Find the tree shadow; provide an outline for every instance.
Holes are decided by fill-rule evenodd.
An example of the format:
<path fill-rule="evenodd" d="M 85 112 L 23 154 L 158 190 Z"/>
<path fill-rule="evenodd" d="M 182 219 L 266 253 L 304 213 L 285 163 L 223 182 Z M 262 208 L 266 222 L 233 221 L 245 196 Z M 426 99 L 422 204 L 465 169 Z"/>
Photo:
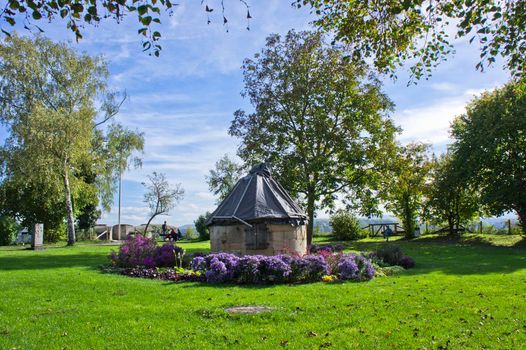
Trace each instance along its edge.
<path fill-rule="evenodd" d="M 76 268 L 80 267 L 95 270 L 99 268 L 102 264 L 108 263 L 108 254 L 103 252 L 97 253 L 88 253 L 88 252 L 69 254 L 40 254 L 37 252 L 31 251 L 27 251 L 27 255 L 22 252 L 15 256 L 0 256 L 0 271 L 27 270 L 55 269 L 66 268 Z"/>
<path fill-rule="evenodd" d="M 413 274 L 426 274 L 438 272 L 450 275 L 481 275 L 499 273 L 505 274 L 526 269 L 526 245 L 523 240 L 512 246 L 499 246 L 487 241 L 482 237 L 468 237 L 441 236 L 437 237 L 423 237 L 412 240 L 401 239 L 394 242 L 377 241 L 373 242 L 350 242 L 350 249 L 361 251 L 374 251 L 383 246 L 390 245 L 399 245 L 404 253 L 414 258 L 417 266 L 409 272 Z"/>

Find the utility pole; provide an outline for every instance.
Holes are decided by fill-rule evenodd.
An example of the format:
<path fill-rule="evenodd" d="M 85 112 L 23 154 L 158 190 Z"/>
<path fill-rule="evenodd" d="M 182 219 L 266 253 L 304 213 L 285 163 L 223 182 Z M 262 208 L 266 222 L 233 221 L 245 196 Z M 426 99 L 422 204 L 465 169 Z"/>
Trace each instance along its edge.
<path fill-rule="evenodd" d="M 122 183 L 122 162 L 119 162 L 119 190 L 118 209 L 118 238 L 120 241 L 121 237 L 121 207 L 122 189 L 121 191 Z"/>

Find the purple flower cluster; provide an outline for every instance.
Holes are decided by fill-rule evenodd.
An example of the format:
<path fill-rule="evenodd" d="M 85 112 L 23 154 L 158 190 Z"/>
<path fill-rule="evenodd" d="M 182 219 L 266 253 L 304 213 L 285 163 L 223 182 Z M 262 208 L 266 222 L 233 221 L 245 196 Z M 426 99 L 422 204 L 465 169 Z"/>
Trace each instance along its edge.
<path fill-rule="evenodd" d="M 409 256 L 404 255 L 401 249 L 398 245 L 386 245 L 378 248 L 378 250 L 374 252 L 369 253 L 367 257 L 376 264 L 382 267 L 391 266 L 400 266 L 406 269 L 412 268 L 415 266 L 415 262 L 413 258 Z"/>
<path fill-rule="evenodd" d="M 328 273 L 329 269 L 327 264 L 322 256 L 311 255 L 302 257 L 288 256 L 289 255 L 266 256 L 259 255 L 238 257 L 236 255 L 223 253 L 211 254 L 204 257 L 195 257 L 192 261 L 192 269 L 197 272 L 204 274 L 206 281 L 212 283 L 224 283 L 226 282 L 248 284 L 271 284 L 293 282 L 297 282 L 316 281 Z"/>
<path fill-rule="evenodd" d="M 314 281 L 321 280 L 322 277 L 329 274 L 329 266 L 326 260 L 323 256 L 319 255 L 308 255 L 301 258 L 294 259 L 291 264 L 293 269 L 296 280 L 301 281 Z"/>
<path fill-rule="evenodd" d="M 166 243 L 161 246 L 156 248 L 155 253 L 155 263 L 157 267 L 173 267 L 177 265 L 181 268 L 181 260 L 184 254 L 184 250 L 182 247 L 176 246 L 171 243 Z"/>
<path fill-rule="evenodd" d="M 408 256 L 402 256 L 399 261 L 398 264 L 398 265 L 403 267 L 405 269 L 409 269 L 414 267 L 415 265 L 415 261 L 412 257 Z"/>
<path fill-rule="evenodd" d="M 319 251 L 326 251 L 330 253 L 334 253 L 341 252 L 346 248 L 343 244 L 324 244 L 322 245 L 311 245 L 310 248 L 310 253 L 313 254 L 317 254 L 321 252 Z"/>
<path fill-rule="evenodd" d="M 155 251 L 157 247 L 156 242 L 152 239 L 137 234 L 133 236 L 129 236 L 121 246 L 118 253 L 112 252 L 110 258 L 114 266 L 123 267 L 131 267 L 140 266 L 155 267 L 155 260 L 153 259 Z"/>
<path fill-rule="evenodd" d="M 352 253 L 342 255 L 337 265 L 337 269 L 341 280 L 345 280 L 364 281 L 369 280 L 373 278 L 375 274 L 375 270 L 370 260 L 365 257 L 365 256 Z"/>
<path fill-rule="evenodd" d="M 288 281 L 288 277 L 291 275 L 292 269 L 290 265 L 285 262 L 278 256 L 259 256 L 259 264 L 258 268 L 259 276 L 261 276 L 261 281 L 264 283 L 283 283 Z"/>
<path fill-rule="evenodd" d="M 113 266 L 126 268 L 130 268 L 139 266 L 143 266 L 147 268 L 166 267 L 173 267 L 177 265 L 180 267 L 182 259 L 184 255 L 184 249 L 180 247 L 175 246 L 171 243 L 166 243 L 162 246 L 158 247 L 155 240 L 138 234 L 133 236 L 129 236 L 124 243 L 120 247 L 118 253 L 112 252 L 110 256 Z"/>
<path fill-rule="evenodd" d="M 192 269 L 205 275 L 206 281 L 213 283 L 222 283 L 232 281 L 239 259 L 238 257 L 232 254 L 224 253 L 217 253 L 215 254 L 209 254 L 205 256 L 197 256 L 192 261 Z"/>

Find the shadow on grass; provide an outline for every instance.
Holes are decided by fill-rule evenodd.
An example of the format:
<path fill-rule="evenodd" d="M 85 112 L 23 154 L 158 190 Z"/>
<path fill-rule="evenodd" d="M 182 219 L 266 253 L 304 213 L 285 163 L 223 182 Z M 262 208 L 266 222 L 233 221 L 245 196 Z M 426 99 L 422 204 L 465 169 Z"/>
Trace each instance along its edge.
<path fill-rule="evenodd" d="M 425 274 L 435 272 L 439 272 L 450 275 L 480 275 L 500 273 L 504 274 L 526 269 L 526 244 L 522 240 L 511 246 L 499 246 L 489 241 L 484 237 L 472 236 L 468 237 L 436 236 L 428 237 L 424 236 L 413 240 L 401 239 L 394 242 L 377 241 L 373 242 L 354 241 L 348 245 L 350 249 L 361 251 L 373 251 L 388 244 L 399 245 L 404 253 L 414 258 L 416 262 L 416 267 L 408 272 L 411 274 Z"/>
<path fill-rule="evenodd" d="M 19 270 L 33 270 L 48 269 L 71 268 L 75 268 L 82 267 L 95 270 L 99 268 L 99 266 L 108 262 L 108 253 L 85 253 L 63 254 L 39 254 L 28 250 L 28 254 L 21 254 L 14 256 L 0 256 L 0 271 Z"/>

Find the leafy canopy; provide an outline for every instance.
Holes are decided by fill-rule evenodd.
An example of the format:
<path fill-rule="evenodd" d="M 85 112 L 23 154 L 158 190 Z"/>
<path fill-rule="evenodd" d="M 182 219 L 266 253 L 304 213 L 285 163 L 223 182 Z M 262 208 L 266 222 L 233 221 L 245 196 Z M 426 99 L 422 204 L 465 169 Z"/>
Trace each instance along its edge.
<path fill-rule="evenodd" d="M 24 224 L 39 222 L 45 223 L 46 231 L 58 229 L 66 216 L 69 222 L 70 242 L 74 242 L 74 217 L 81 214 L 83 222 L 93 222 L 97 215 L 98 197 L 102 199 L 103 207 L 109 207 L 107 198 L 112 198 L 115 188 L 112 184 L 119 166 L 127 167 L 126 162 L 132 151 L 142 148 L 144 140 L 141 134 L 129 131 L 114 123 L 105 131 L 98 128 L 116 115 L 121 104 L 116 102 L 117 94 L 108 90 L 106 83 L 108 76 L 106 63 L 100 58 L 78 53 L 65 44 L 55 43 L 40 36 L 32 39 L 10 35 L 0 46 L 0 120 L 7 128 L 8 137 L 0 149 L 2 202 L 5 211 L 18 218 Z"/>
<path fill-rule="evenodd" d="M 516 82 L 511 82 L 499 89 L 484 93 L 470 102 L 464 114 L 456 118 L 452 126 L 452 134 L 454 142 L 451 148 L 460 169 L 463 180 L 480 190 L 481 201 L 491 215 L 500 215 L 510 211 L 516 211 L 526 233 L 526 81 L 523 79 Z"/>
<path fill-rule="evenodd" d="M 97 191 L 94 185 L 86 183 L 80 175 L 83 168 L 88 167 L 92 159 L 91 149 L 94 125 L 98 112 L 95 107 L 95 99 L 105 93 L 107 72 L 105 63 L 101 59 L 79 54 L 63 44 L 57 44 L 41 37 L 31 40 L 12 35 L 0 45 L 0 120 L 7 126 L 9 135 L 2 149 L 4 170 L 4 181 L 10 182 L 10 188 L 43 188 L 47 193 L 54 194 L 53 200 L 59 202 L 65 201 L 65 211 L 68 222 L 68 241 L 71 245 L 75 241 L 74 224 L 75 206 L 79 209 L 96 200 Z M 17 213 L 26 219 L 31 218 L 32 212 Z M 25 207 L 16 206 L 20 209 L 31 209 L 32 205 Z M 14 200 L 21 195 L 7 197 Z"/>
<path fill-rule="evenodd" d="M 466 38 L 478 44 L 480 55 L 476 68 L 481 71 L 496 62 L 497 57 L 503 57 L 507 68 L 517 77 L 526 75 L 526 2 L 522 0 L 441 0 L 437 1 L 411 0 L 398 1 L 394 0 L 369 1 L 355 0 L 295 0 L 296 6 L 309 5 L 318 16 L 314 23 L 317 27 L 335 33 L 335 40 L 348 44 L 352 56 L 356 59 L 365 60 L 373 57 L 375 67 L 381 72 L 388 73 L 394 76 L 396 68 L 409 61 L 411 65 L 411 82 L 430 76 L 435 67 L 454 53 L 452 33 L 456 39 Z"/>
<path fill-rule="evenodd" d="M 216 201 L 218 204 L 225 199 L 241 176 L 242 175 L 243 167 L 230 158 L 227 153 L 215 163 L 215 168 L 210 170 L 208 175 L 205 178 L 211 192 L 218 197 Z"/>
<path fill-rule="evenodd" d="M 449 151 L 448 153 L 437 158 L 433 159 L 430 174 L 430 182 L 426 184 L 424 216 L 433 224 L 441 225 L 447 224 L 450 234 L 456 233 L 460 226 L 469 223 L 480 214 L 480 210 L 479 205 L 480 201 L 478 192 L 473 185 L 465 182 L 462 175 L 463 167 L 453 159 L 452 155 Z"/>
<path fill-rule="evenodd" d="M 400 146 L 396 155 L 391 162 L 389 169 L 384 173 L 383 180 L 383 184 L 380 190 L 380 196 L 386 202 L 385 207 L 401 220 L 404 227 L 406 238 L 413 238 L 418 219 L 421 215 L 423 204 L 423 196 L 426 182 L 430 168 L 430 162 L 427 155 L 429 145 L 418 143 L 412 143 L 405 146 Z"/>
<path fill-rule="evenodd" d="M 394 134 L 397 130 L 387 116 L 393 104 L 381 90 L 379 81 L 370 76 L 364 65 L 351 63 L 340 48 L 326 44 L 320 33 L 290 31 L 286 36 L 272 35 L 268 37 L 265 48 L 252 59 L 245 59 L 243 66 L 245 87 L 241 95 L 249 99 L 254 108 L 252 112 L 236 111 L 229 133 L 242 140 L 237 154 L 248 164 L 263 160 L 273 165 L 273 173 L 293 196 L 299 196 L 305 199 L 309 221 L 308 237 L 312 237 L 312 228 L 315 209 L 332 207 L 338 194 L 344 194 L 354 203 L 362 196 L 373 173 L 394 141 Z"/>
<path fill-rule="evenodd" d="M 142 38 L 143 50 L 159 56 L 162 48 L 159 42 L 162 35 L 158 28 L 165 13 L 171 16 L 175 8 L 178 4 L 172 0 L 10 0 L 0 8 L 0 28 L 5 35 L 10 36 L 10 30 L 1 24 L 6 24 L 10 27 L 14 27 L 17 23 L 22 24 L 24 28 L 31 31 L 44 32 L 44 30 L 37 24 L 42 21 L 65 22 L 67 28 L 73 32 L 78 42 L 81 38 L 85 25 L 92 25 L 96 26 L 103 21 L 114 21 L 118 23 L 122 22 L 125 18 L 136 17 L 139 25 L 138 33 Z M 228 23 L 224 4 L 224 0 L 218 1 L 221 19 L 224 26 Z M 211 18 L 214 8 L 206 2 L 203 9 L 207 15 L 207 22 L 211 24 Z M 247 29 L 249 29 L 249 21 L 251 17 L 248 4 L 245 0 L 238 0 L 246 9 Z"/>

